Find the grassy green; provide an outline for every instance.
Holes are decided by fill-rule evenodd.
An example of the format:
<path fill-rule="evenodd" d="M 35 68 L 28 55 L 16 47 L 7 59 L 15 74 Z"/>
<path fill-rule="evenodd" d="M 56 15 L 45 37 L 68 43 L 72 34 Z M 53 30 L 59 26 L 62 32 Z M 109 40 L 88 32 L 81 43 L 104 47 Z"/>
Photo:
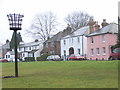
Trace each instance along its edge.
<path fill-rule="evenodd" d="M 8 78 L 2 79 L 2 87 L 5 88 L 118 88 L 118 61 L 43 61 L 39 62 L 19 62 L 19 77 L 17 78 Z M 2 76 L 7 76 L 14 75 L 14 63 L 3 63 L 2 66 Z"/>

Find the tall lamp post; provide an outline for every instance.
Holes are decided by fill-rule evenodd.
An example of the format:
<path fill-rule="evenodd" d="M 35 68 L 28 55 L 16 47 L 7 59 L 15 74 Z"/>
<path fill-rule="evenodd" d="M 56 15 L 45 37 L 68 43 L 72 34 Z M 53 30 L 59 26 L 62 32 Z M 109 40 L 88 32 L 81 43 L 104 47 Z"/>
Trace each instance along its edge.
<path fill-rule="evenodd" d="M 18 64 L 17 57 L 18 59 L 17 48 L 17 30 L 21 30 L 22 22 L 22 18 L 25 16 L 18 14 L 14 14 L 16 13 L 7 15 L 9 22 L 10 30 L 14 30 L 15 37 L 14 38 L 14 42 L 15 46 L 14 50 L 15 54 L 15 77 L 18 77 Z"/>

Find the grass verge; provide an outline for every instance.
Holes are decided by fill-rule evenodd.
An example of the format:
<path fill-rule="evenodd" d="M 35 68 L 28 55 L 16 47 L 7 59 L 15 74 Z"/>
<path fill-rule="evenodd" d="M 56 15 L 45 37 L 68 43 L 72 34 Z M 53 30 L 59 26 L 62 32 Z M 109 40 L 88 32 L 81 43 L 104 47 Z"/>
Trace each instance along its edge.
<path fill-rule="evenodd" d="M 118 61 L 50 61 L 45 61 L 43 62 L 19 62 L 19 77 L 17 78 L 12 78 L 2 79 L 2 87 L 5 88 L 118 88 Z M 13 75 L 14 75 L 14 63 L 3 63 L 2 66 L 2 76 Z"/>

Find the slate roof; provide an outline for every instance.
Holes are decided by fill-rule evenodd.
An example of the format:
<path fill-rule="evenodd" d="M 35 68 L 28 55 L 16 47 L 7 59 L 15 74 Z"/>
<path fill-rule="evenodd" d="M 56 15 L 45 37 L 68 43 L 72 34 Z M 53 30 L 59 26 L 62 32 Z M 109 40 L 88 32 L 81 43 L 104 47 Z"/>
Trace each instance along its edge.
<path fill-rule="evenodd" d="M 63 36 L 64 36 L 62 31 L 60 32 L 59 32 L 48 40 L 47 39 L 44 43 L 48 42 L 59 41 L 60 41 Z"/>
<path fill-rule="evenodd" d="M 33 46 L 37 45 L 42 44 L 42 41 L 37 41 L 39 42 L 33 42 L 25 43 L 18 46 L 21 47 Z"/>
<path fill-rule="evenodd" d="M 10 49 L 10 42 L 7 43 L 3 45 L 2 44 L 2 49 Z"/>
<path fill-rule="evenodd" d="M 72 37 L 80 36 L 89 34 L 89 26 L 84 26 L 86 27 L 83 27 L 75 31 L 71 32 L 72 33 L 62 38 L 63 39 L 67 38 Z"/>
<path fill-rule="evenodd" d="M 7 51 L 12 55 L 14 55 L 14 51 Z"/>
<path fill-rule="evenodd" d="M 92 33 L 88 35 L 86 35 L 87 37 L 99 35 L 104 34 L 110 33 L 113 34 L 111 33 L 116 34 L 118 33 L 118 25 L 115 23 L 110 23 L 110 24 Z"/>

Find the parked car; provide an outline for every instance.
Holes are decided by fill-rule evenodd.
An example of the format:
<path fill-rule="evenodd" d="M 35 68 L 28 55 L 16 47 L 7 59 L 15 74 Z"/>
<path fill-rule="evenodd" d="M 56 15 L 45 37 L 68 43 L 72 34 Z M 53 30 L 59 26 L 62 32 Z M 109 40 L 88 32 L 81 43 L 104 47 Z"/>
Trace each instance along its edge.
<path fill-rule="evenodd" d="M 120 60 L 120 48 L 115 48 L 110 55 L 109 60 Z"/>
<path fill-rule="evenodd" d="M 61 59 L 59 55 L 51 55 L 47 57 L 47 60 L 50 61 L 61 61 Z"/>
<path fill-rule="evenodd" d="M 15 59 L 13 59 L 12 62 L 15 62 Z M 21 60 L 17 59 L 18 62 L 21 62 L 19 61 Z"/>
<path fill-rule="evenodd" d="M 8 60 L 6 59 L 1 59 L 0 62 L 8 62 Z"/>
<path fill-rule="evenodd" d="M 71 54 L 69 58 L 67 59 L 72 60 L 83 60 L 86 59 L 82 56 L 78 54 Z"/>

